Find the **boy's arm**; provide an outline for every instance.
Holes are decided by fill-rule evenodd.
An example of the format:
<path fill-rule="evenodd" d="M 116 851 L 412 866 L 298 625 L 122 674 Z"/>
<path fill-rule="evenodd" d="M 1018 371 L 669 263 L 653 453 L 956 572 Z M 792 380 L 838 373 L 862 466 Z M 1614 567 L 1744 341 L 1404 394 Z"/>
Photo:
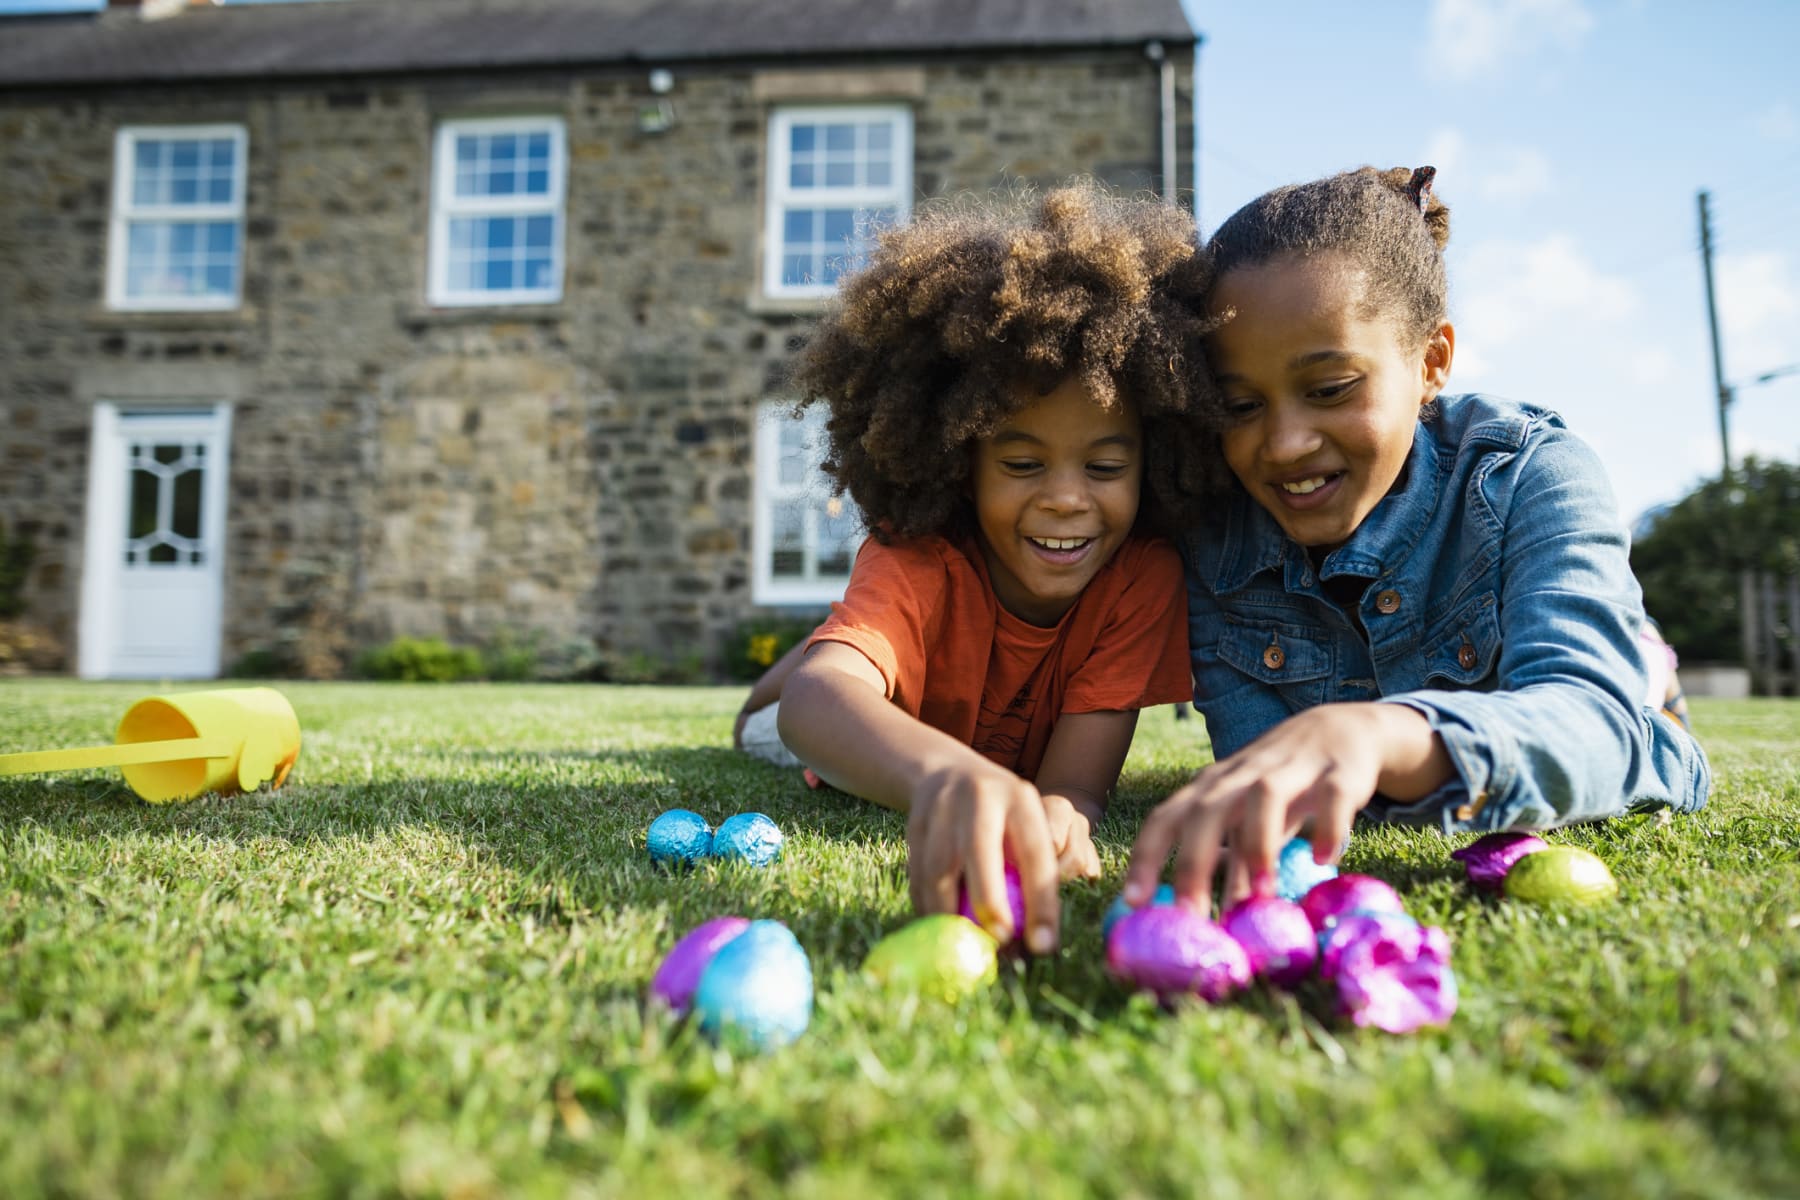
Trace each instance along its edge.
<path fill-rule="evenodd" d="M 1064 878 L 1098 878 L 1100 864 L 1090 836 L 1106 812 L 1109 793 L 1117 781 L 1134 735 L 1139 710 L 1072 713 L 1061 716 L 1051 734 L 1036 778 Z"/>
<path fill-rule="evenodd" d="M 782 690 L 778 726 L 782 741 L 823 779 L 840 789 L 908 815 L 909 878 L 915 907 L 923 913 L 956 912 L 958 880 L 966 878 L 971 903 L 991 931 L 1011 937 L 1005 882 L 1003 848 L 1009 851 L 1024 889 L 1029 945 L 1039 954 L 1055 949 L 1060 917 L 1057 864 L 1038 789 L 956 739 L 912 717 L 886 698 L 884 677 L 862 652 L 838 642 L 815 644 L 793 670 Z"/>
<path fill-rule="evenodd" d="M 756 681 L 735 719 L 732 739 L 734 748 L 742 749 L 742 732 L 750 715 L 779 700 L 786 682 L 803 657 L 807 639 L 803 638 L 765 671 Z"/>

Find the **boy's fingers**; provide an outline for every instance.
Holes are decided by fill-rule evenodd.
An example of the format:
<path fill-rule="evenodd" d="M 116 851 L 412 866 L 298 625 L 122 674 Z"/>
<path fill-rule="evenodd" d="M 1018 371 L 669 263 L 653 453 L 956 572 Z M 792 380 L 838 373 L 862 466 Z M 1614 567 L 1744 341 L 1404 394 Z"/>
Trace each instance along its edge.
<path fill-rule="evenodd" d="M 1027 945 L 1034 954 L 1049 954 L 1058 947 L 1060 926 L 1059 870 L 1057 856 L 1051 843 L 1041 801 L 1031 797 L 1014 804 L 1009 814 L 1006 835 L 1021 882 L 1025 905 Z"/>
<path fill-rule="evenodd" d="M 988 797 L 972 797 L 962 817 L 961 865 L 970 905 L 982 926 L 1004 943 L 1013 936 L 1011 912 L 1006 892 L 1004 870 L 1004 849 L 1007 814 L 1004 806 Z"/>
<path fill-rule="evenodd" d="M 1177 902 L 1184 903 L 1205 915 L 1211 912 L 1211 891 L 1227 809 L 1224 804 L 1210 796 L 1193 807 L 1181 830 L 1181 845 L 1176 859 L 1173 886 Z"/>
<path fill-rule="evenodd" d="M 1288 827 L 1289 794 L 1286 784 L 1278 778 L 1266 778 L 1252 788 L 1232 831 L 1233 875 L 1242 877 L 1243 891 L 1229 899 L 1240 899 L 1266 885 L 1272 889 L 1272 869 Z"/>
<path fill-rule="evenodd" d="M 1312 836 L 1315 862 L 1337 864 L 1349 838 L 1354 817 L 1364 800 L 1335 779 L 1322 780 L 1316 791 Z"/>
<path fill-rule="evenodd" d="M 1127 904 L 1137 907 L 1147 903 L 1153 894 L 1173 846 L 1190 800 L 1198 783 L 1198 778 L 1169 796 L 1149 814 L 1134 841 L 1123 885 L 1123 894 Z"/>

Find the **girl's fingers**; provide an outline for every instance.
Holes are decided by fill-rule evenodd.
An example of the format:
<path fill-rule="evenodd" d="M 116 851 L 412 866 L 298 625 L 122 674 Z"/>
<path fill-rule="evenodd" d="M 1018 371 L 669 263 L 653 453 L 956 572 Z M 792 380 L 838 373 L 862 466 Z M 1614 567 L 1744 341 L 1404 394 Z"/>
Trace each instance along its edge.
<path fill-rule="evenodd" d="M 954 913 L 958 910 L 957 887 L 961 866 L 956 850 L 954 832 L 936 804 L 915 809 L 909 824 L 909 886 L 915 909 L 919 914 Z M 937 820 L 931 819 L 934 811 L 940 814 Z"/>
<path fill-rule="evenodd" d="M 1004 848 L 1007 832 L 1007 812 L 1005 802 L 994 796 L 977 793 L 971 797 L 959 797 L 962 840 L 960 857 L 970 904 L 980 924 L 1003 943 L 1010 940 L 1013 934 L 1011 911 L 1006 892 L 1004 872 Z"/>
<path fill-rule="evenodd" d="M 1027 944 L 1034 954 L 1049 954 L 1057 948 L 1059 937 L 1061 909 L 1059 890 L 1060 877 L 1056 852 L 1052 845 L 1040 798 L 1032 788 L 1030 793 L 1015 800 L 1008 813 L 1005 836 L 1021 881 L 1025 907 Z M 1005 904 L 1003 889 L 1000 903 Z"/>

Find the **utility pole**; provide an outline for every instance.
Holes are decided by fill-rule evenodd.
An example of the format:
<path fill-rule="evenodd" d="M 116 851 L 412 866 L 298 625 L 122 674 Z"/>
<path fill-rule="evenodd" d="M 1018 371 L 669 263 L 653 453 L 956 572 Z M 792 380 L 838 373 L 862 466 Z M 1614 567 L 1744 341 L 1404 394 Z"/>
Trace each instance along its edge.
<path fill-rule="evenodd" d="M 1728 428 L 1728 409 L 1733 400 L 1733 389 L 1725 382 L 1714 289 L 1711 234 L 1707 190 L 1700 190 L 1698 194 L 1699 226 L 1708 320 L 1709 324 L 1722 456 L 1722 479 L 1729 479 L 1732 467 Z"/>

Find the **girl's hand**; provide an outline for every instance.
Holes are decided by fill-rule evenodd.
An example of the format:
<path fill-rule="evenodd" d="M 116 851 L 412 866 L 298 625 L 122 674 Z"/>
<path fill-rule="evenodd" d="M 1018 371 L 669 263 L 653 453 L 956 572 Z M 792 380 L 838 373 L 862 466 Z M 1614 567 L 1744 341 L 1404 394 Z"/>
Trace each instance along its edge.
<path fill-rule="evenodd" d="M 1052 845 L 1056 854 L 1060 878 L 1064 881 L 1076 879 L 1098 879 L 1101 873 L 1098 853 L 1091 836 L 1092 825 L 1089 816 L 1064 796 L 1052 794 L 1043 796 L 1044 812 Z"/>
<path fill-rule="evenodd" d="M 1058 861 L 1038 788 L 1009 771 L 985 761 L 974 771 L 960 767 L 930 773 L 917 781 L 910 796 L 908 824 L 908 866 L 911 895 L 916 909 L 922 914 L 958 912 L 958 882 L 966 882 L 972 908 L 986 928 L 1004 943 L 1014 935 L 1003 870 L 1009 858 L 1020 875 L 1026 910 L 1026 942 L 1034 954 L 1047 954 L 1056 948 L 1059 930 Z"/>
<path fill-rule="evenodd" d="M 1273 891 L 1273 867 L 1282 845 L 1307 825 L 1320 862 L 1335 861 L 1348 838 L 1354 815 L 1379 792 L 1400 799 L 1421 799 L 1450 777 L 1454 768 L 1423 715 L 1400 704 L 1345 703 L 1320 706 L 1290 717 L 1232 756 L 1208 767 L 1149 814 L 1134 846 L 1124 888 L 1127 902 L 1136 905 L 1149 900 L 1171 848 L 1180 843 L 1173 884 L 1178 899 L 1203 912 L 1210 911 L 1211 888 L 1222 845 L 1231 845 L 1232 867 L 1224 898 L 1227 905 L 1250 893 Z"/>

